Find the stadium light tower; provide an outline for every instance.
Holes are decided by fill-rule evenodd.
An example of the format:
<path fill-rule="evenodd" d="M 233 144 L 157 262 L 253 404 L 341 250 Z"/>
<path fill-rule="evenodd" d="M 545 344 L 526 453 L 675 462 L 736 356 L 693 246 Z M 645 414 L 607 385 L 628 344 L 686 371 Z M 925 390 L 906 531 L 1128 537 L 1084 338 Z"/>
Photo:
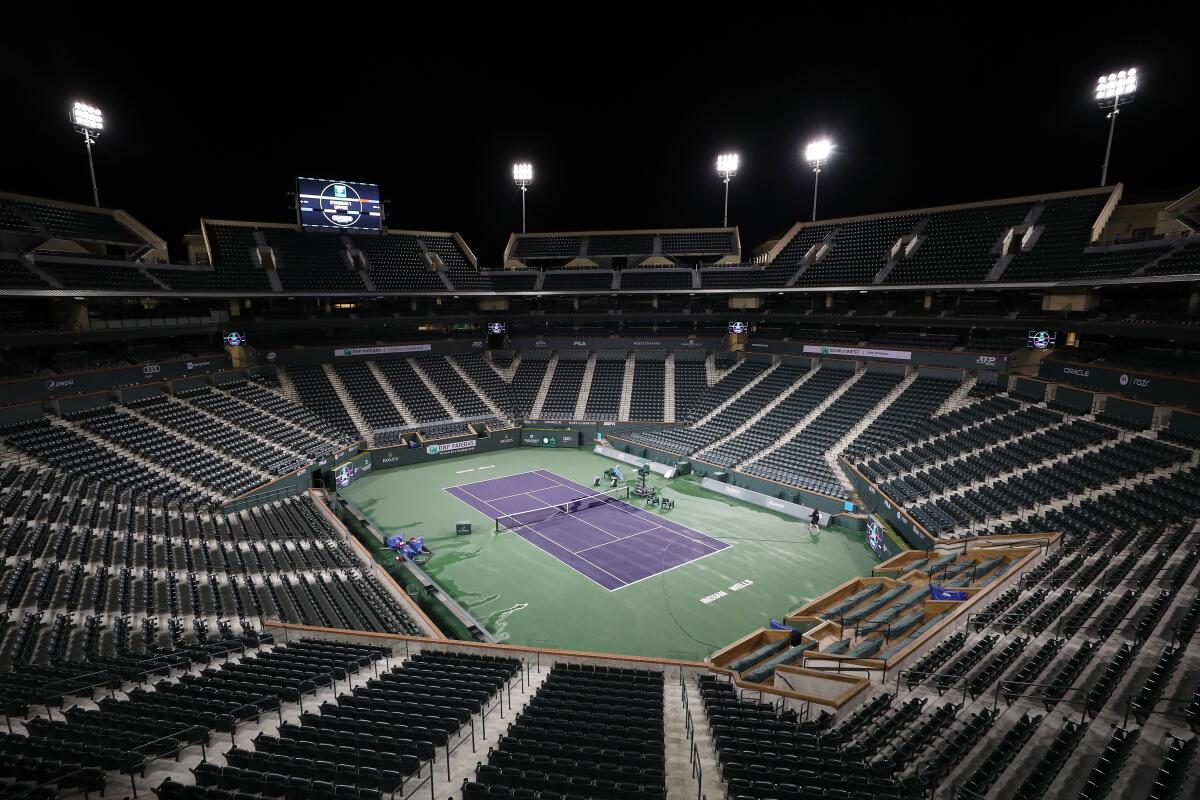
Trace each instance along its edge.
<path fill-rule="evenodd" d="M 521 189 L 522 205 L 522 233 L 526 232 L 526 212 L 525 197 L 528 186 L 533 182 L 533 169 L 532 164 L 525 162 L 513 164 L 513 177 L 515 184 Z"/>
<path fill-rule="evenodd" d="M 1102 76 L 1098 79 L 1095 91 L 1095 98 L 1102 109 L 1109 109 L 1110 126 L 1102 171 L 1101 187 L 1107 184 L 1107 174 L 1117 118 L 1121 107 L 1133 100 L 1137 89 L 1138 77 L 1136 67 Z"/>
<path fill-rule="evenodd" d="M 95 206 L 99 207 L 98 191 L 92 155 L 92 145 L 97 139 L 104 126 L 102 113 L 100 109 L 81 102 L 75 102 L 71 112 L 70 119 L 75 130 L 83 135 L 87 151 Z"/>
<path fill-rule="evenodd" d="M 716 164 L 718 173 L 721 177 L 725 186 L 725 193 L 723 227 L 728 227 L 728 207 L 730 180 L 737 173 L 739 166 L 739 157 L 736 152 L 718 155 Z"/>
<path fill-rule="evenodd" d="M 827 137 L 808 144 L 805 151 L 805 160 L 813 167 L 814 175 L 814 188 L 812 220 L 816 221 L 819 178 L 821 168 L 826 162 L 835 146 Z"/>

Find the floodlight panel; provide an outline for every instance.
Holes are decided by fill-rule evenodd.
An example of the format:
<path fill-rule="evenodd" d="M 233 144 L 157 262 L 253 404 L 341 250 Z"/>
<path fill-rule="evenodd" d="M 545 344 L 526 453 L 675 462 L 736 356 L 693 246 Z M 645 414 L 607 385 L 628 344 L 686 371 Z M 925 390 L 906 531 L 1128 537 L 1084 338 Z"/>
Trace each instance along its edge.
<path fill-rule="evenodd" d="M 91 130 L 103 130 L 103 116 L 100 109 L 80 102 L 75 102 L 72 111 L 72 122 L 76 125 Z"/>
<path fill-rule="evenodd" d="M 533 168 L 531 163 L 518 163 L 513 165 L 513 175 L 514 181 L 521 182 L 531 182 L 533 178 Z"/>
<path fill-rule="evenodd" d="M 739 156 L 735 153 L 722 154 L 717 157 L 717 171 L 722 175 L 731 176 L 736 173 L 739 167 Z"/>
<path fill-rule="evenodd" d="M 828 139 L 821 139 L 808 144 L 806 148 L 805 155 L 806 160 L 810 162 L 826 161 L 834 148 L 833 143 Z"/>
<path fill-rule="evenodd" d="M 1136 67 L 1100 76 L 1097 82 L 1095 93 L 1095 100 L 1106 100 L 1134 94 L 1138 87 L 1138 79 Z"/>

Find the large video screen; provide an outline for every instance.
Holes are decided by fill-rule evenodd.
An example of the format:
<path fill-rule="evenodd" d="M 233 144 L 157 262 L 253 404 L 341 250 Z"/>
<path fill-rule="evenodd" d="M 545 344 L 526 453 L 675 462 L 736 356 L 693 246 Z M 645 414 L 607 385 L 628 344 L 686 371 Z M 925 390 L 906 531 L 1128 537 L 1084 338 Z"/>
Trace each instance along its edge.
<path fill-rule="evenodd" d="M 502 322 L 489 322 L 486 327 L 488 339 L 488 345 L 489 349 L 504 349 L 506 341 L 506 323 Z"/>
<path fill-rule="evenodd" d="M 343 488 L 351 484 L 357 479 L 370 472 L 372 465 L 371 456 L 369 452 L 360 453 L 345 461 L 338 463 L 329 469 L 329 474 L 336 488 Z"/>
<path fill-rule="evenodd" d="M 378 185 L 373 184 L 299 177 L 297 181 L 297 203 L 299 223 L 305 227 L 322 228 L 381 230 L 383 226 L 383 215 Z"/>
<path fill-rule="evenodd" d="M 887 551 L 883 536 L 883 530 L 876 520 L 869 519 L 865 535 L 867 543 L 878 558 L 883 559 L 886 555 Z"/>

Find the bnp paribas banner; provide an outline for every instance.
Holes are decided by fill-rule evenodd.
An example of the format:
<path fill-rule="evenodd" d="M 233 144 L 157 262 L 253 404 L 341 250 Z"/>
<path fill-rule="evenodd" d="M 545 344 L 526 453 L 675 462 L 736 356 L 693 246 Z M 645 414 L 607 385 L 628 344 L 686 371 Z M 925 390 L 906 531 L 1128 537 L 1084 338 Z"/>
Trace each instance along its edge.
<path fill-rule="evenodd" d="M 335 357 L 354 357 L 372 355 L 381 355 L 403 353 L 429 352 L 433 349 L 430 343 L 418 344 L 339 348 L 334 351 Z"/>
<path fill-rule="evenodd" d="M 470 438 L 461 440 L 442 443 L 433 443 L 426 446 L 425 450 L 427 454 L 432 456 L 457 454 L 469 451 L 475 450 L 478 442 L 476 438 Z"/>

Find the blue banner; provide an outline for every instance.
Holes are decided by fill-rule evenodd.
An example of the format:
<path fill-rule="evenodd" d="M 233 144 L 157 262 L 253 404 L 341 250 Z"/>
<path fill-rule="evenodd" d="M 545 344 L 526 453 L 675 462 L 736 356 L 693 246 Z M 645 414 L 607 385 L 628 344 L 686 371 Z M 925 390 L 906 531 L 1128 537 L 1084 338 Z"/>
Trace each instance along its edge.
<path fill-rule="evenodd" d="M 929 589 L 934 600 L 954 601 L 964 601 L 968 599 L 968 593 L 964 591 L 945 589 L 936 585 L 930 584 Z"/>

